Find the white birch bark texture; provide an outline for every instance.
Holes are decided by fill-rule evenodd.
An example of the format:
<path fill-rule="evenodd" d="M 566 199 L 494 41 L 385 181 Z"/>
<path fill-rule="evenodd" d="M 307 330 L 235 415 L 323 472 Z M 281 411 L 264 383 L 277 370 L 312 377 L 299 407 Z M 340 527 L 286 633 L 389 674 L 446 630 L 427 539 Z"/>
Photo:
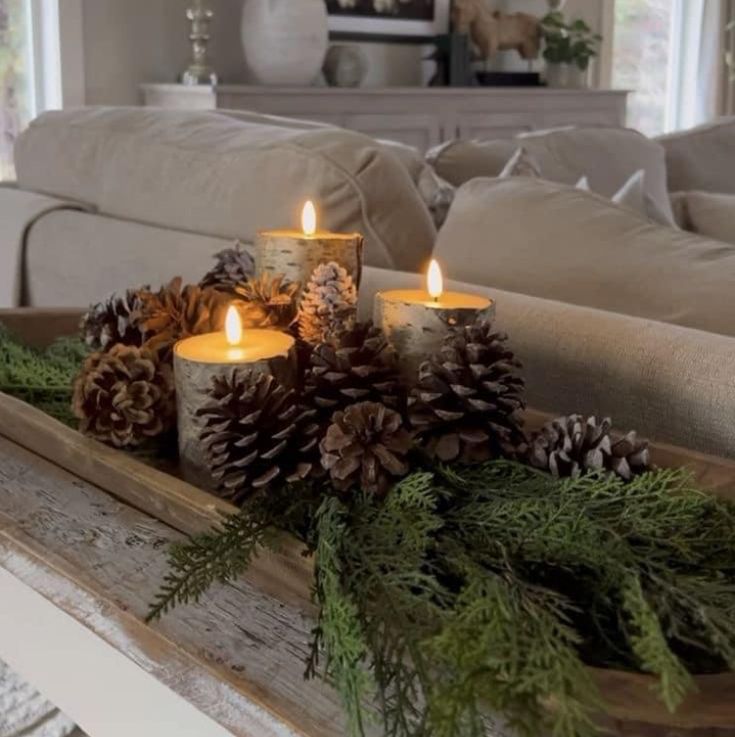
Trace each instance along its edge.
<path fill-rule="evenodd" d="M 194 485 L 207 490 L 213 490 L 213 485 L 206 459 L 206 450 L 199 438 L 205 425 L 197 412 L 211 402 L 208 392 L 215 377 L 229 375 L 234 372 L 245 377 L 254 373 L 274 376 L 282 385 L 291 387 L 296 385 L 297 369 L 296 347 L 292 347 L 287 356 L 278 356 L 246 364 L 224 364 L 200 362 L 187 359 L 175 352 L 174 357 L 178 431 L 178 441 L 181 471 L 185 480 Z"/>
<path fill-rule="evenodd" d="M 256 276 L 267 274 L 274 276 L 283 275 L 287 281 L 300 284 L 299 297 L 307 284 L 317 266 L 326 263 L 335 262 L 347 270 L 358 289 L 361 281 L 364 240 L 359 234 L 342 235 L 326 233 L 308 237 L 285 232 L 272 231 L 257 234 L 255 245 Z"/>
<path fill-rule="evenodd" d="M 415 382 L 421 364 L 439 351 L 443 340 L 452 328 L 470 325 L 477 319 L 492 320 L 495 314 L 495 303 L 491 302 L 484 309 L 461 307 L 439 308 L 407 298 L 402 298 L 395 293 L 378 293 L 375 298 L 374 311 L 374 324 L 382 329 L 388 341 L 399 357 L 399 366 L 401 373 L 406 380 Z"/>

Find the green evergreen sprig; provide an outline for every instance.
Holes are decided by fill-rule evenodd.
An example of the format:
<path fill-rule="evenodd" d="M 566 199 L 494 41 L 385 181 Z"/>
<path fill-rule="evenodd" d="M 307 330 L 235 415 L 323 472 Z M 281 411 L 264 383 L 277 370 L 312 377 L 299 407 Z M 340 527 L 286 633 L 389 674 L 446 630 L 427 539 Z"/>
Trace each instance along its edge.
<path fill-rule="evenodd" d="M 82 341 L 76 338 L 62 338 L 43 351 L 32 349 L 18 340 L 0 324 L 0 391 L 15 397 L 35 406 L 64 423 L 74 425 L 76 421 L 71 411 L 71 401 L 73 381 L 88 351 Z"/>
<path fill-rule="evenodd" d="M 214 582 L 235 579 L 278 527 L 295 532 L 316 554 L 315 598 L 320 610 L 307 675 L 320 673 L 335 685 L 345 704 L 351 735 L 363 736 L 377 708 L 386 737 L 485 737 L 487 714 L 499 714 L 523 736 L 548 732 L 558 737 L 579 737 L 594 733 L 594 715 L 605 707 L 586 666 L 651 673 L 663 703 L 673 711 L 693 686 L 692 674 L 735 669 L 735 506 L 697 490 L 686 471 L 658 471 L 640 475 L 629 484 L 601 473 L 562 481 L 517 463 L 497 461 L 471 468 L 451 467 L 413 474 L 396 485 L 385 500 L 362 494 L 321 498 L 319 488 L 306 489 L 303 496 L 263 495 L 219 530 L 172 551 L 172 574 L 151 613 L 156 617 L 176 603 L 196 599 Z"/>

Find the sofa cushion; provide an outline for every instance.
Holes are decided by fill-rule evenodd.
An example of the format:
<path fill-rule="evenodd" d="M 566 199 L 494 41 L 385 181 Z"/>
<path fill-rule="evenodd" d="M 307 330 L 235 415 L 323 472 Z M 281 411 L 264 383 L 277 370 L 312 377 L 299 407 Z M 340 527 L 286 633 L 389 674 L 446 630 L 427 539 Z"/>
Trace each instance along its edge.
<path fill-rule="evenodd" d="M 371 139 L 358 133 L 332 128 L 302 129 L 240 119 L 214 113 L 134 108 L 94 108 L 43 114 L 21 137 L 16 148 L 16 167 L 20 187 L 92 203 L 105 215 L 224 238 L 252 241 L 258 229 L 298 226 L 301 205 L 308 197 L 317 200 L 326 228 L 343 232 L 360 231 L 366 238 L 366 262 L 387 267 L 416 268 L 426 258 L 436 234 L 431 218 L 405 168 Z"/>
<path fill-rule="evenodd" d="M 111 292 L 147 284 L 156 287 L 179 275 L 186 281 L 196 283 L 214 265 L 213 254 L 233 245 L 231 241 L 79 212 L 63 211 L 49 213 L 37 221 L 30 230 L 27 238 L 25 264 L 26 304 L 38 307 L 84 307 L 103 298 Z M 99 255 L 104 247 L 104 256 Z"/>
<path fill-rule="evenodd" d="M 685 232 L 659 226 L 594 194 L 546 181 L 523 178 L 473 180 L 459 190 L 437 242 L 435 254 L 444 264 L 449 277 L 523 293 L 672 323 L 735 336 L 735 290 L 735 247 Z"/>
<path fill-rule="evenodd" d="M 450 144 L 429 154 L 429 159 L 443 178 L 458 186 L 477 177 L 497 177 L 521 145 L 537 163 L 545 179 L 566 184 L 575 184 L 585 175 L 592 190 L 610 198 L 639 170 L 645 170 L 645 190 L 659 212 L 672 223 L 673 217 L 668 196 L 664 149 L 661 145 L 632 130 L 617 128 L 566 128 L 521 135 L 513 141 L 461 142 Z"/>
<path fill-rule="evenodd" d="M 511 347 L 523 363 L 529 404 L 534 408 L 558 414 L 585 413 L 612 417 L 620 430 L 638 429 L 645 437 L 735 459 L 732 425 L 735 408 L 735 339 L 682 327 L 476 285 L 449 281 L 446 288 L 491 296 L 497 303 L 497 326 L 509 334 Z M 362 316 L 369 317 L 376 290 L 419 288 L 423 277 L 369 268 L 364 273 L 360 296 Z"/>
<path fill-rule="evenodd" d="M 717 194 L 709 192 L 695 191 L 691 192 L 673 193 L 672 201 L 684 228 L 703 236 L 735 245 L 735 194 Z"/>
<path fill-rule="evenodd" d="M 665 148 L 668 171 L 668 189 L 673 192 L 698 190 L 719 193 L 735 193 L 735 116 L 684 131 L 666 135 L 656 139 Z"/>

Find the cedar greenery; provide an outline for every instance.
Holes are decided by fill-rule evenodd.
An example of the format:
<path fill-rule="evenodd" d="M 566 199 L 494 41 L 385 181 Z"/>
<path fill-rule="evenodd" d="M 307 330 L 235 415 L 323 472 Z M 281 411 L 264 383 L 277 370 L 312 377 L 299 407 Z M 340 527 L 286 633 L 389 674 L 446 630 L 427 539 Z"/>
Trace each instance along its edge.
<path fill-rule="evenodd" d="M 307 675 L 323 674 L 335 685 L 345 703 L 351 735 L 363 735 L 376 709 L 387 737 L 484 737 L 487 714 L 498 713 L 523 736 L 550 731 L 556 737 L 591 735 L 602 698 L 584 667 L 591 666 L 645 672 L 656 676 L 661 699 L 673 711 L 692 688 L 692 674 L 735 670 L 735 506 L 697 490 L 686 472 L 665 470 L 644 473 L 629 483 L 601 473 L 560 480 L 515 462 L 491 461 L 479 466 L 443 468 L 417 472 L 396 484 L 384 501 L 364 492 L 343 498 L 308 485 L 295 492 L 261 495 L 220 529 L 173 550 L 171 574 L 150 615 L 155 618 L 177 603 L 195 600 L 214 582 L 232 580 L 244 570 L 261 544 L 271 545 L 277 529 L 297 535 L 315 555 L 315 598 L 320 610 Z"/>
<path fill-rule="evenodd" d="M 64 338 L 57 341 L 43 351 L 27 347 L 10 334 L 4 326 L 0 325 L 0 391 L 32 404 L 57 419 L 69 425 L 75 425 L 76 421 L 71 410 L 72 382 L 88 352 L 82 341 L 76 338 Z"/>

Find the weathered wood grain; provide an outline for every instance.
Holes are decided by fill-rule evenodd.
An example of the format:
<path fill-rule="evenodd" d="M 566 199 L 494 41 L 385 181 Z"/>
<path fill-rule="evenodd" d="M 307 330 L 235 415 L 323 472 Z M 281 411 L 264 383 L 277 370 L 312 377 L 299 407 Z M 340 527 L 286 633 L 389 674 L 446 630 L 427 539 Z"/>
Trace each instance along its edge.
<path fill-rule="evenodd" d="M 79 330 L 79 324 L 84 310 L 71 308 L 42 309 L 32 308 L 14 308 L 12 309 L 0 309 L 0 324 L 4 325 L 14 335 L 24 340 L 27 344 L 37 348 L 44 348 L 59 337 L 76 335 Z"/>
<path fill-rule="evenodd" d="M 166 546 L 182 536 L 160 522 L 108 496 L 100 490 L 6 440 L 0 438 L 0 565 L 121 651 L 133 661 L 236 735 L 283 735 L 283 724 L 296 733 L 317 737 L 337 737 L 343 734 L 341 709 L 335 694 L 321 682 L 305 682 L 302 677 L 312 620 L 301 611 L 274 599 L 247 582 L 215 587 L 201 604 L 181 607 L 152 627 L 142 621 L 166 570 Z"/>

